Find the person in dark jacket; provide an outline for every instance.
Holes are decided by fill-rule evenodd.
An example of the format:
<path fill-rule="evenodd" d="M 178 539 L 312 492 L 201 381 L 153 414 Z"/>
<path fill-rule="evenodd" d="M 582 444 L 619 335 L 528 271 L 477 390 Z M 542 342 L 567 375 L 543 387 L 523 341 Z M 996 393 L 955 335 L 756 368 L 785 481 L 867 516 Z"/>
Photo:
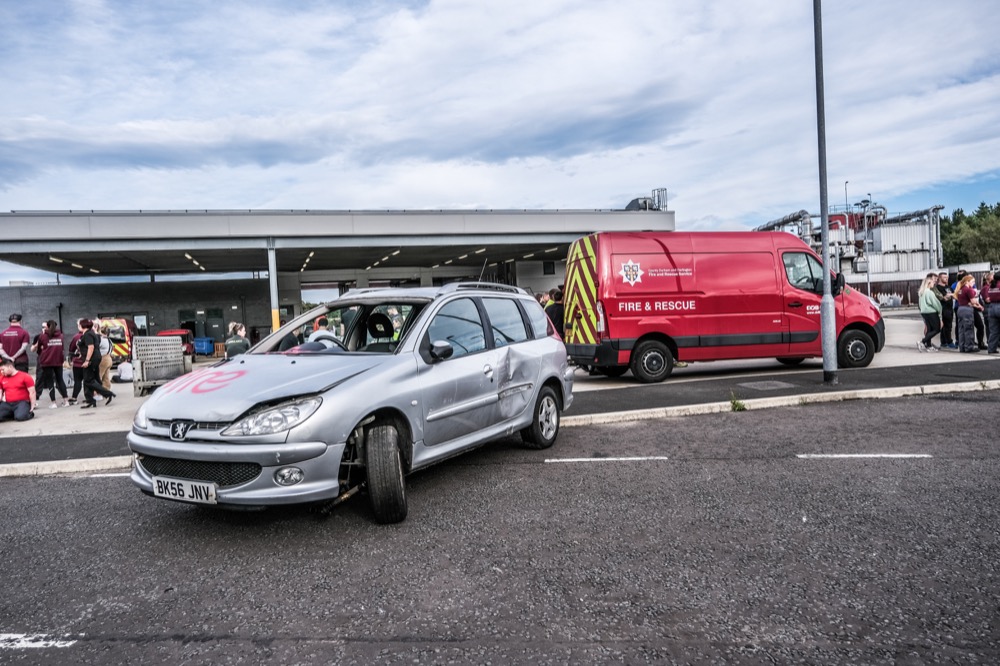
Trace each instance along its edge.
<path fill-rule="evenodd" d="M 99 378 L 99 369 L 101 360 L 100 345 L 100 337 L 93 329 L 93 321 L 85 318 L 78 321 L 78 327 L 82 335 L 80 346 L 83 357 L 83 379 L 84 403 L 80 408 L 92 408 L 98 406 L 94 396 L 95 392 L 105 398 L 105 404 L 109 406 L 116 394 L 109 390 L 104 388 Z"/>
<path fill-rule="evenodd" d="M 230 326 L 230 336 L 225 342 L 225 348 L 226 358 L 230 359 L 236 356 L 244 353 L 250 348 L 250 344 L 246 337 L 246 328 L 242 323 L 234 322 Z"/>
<path fill-rule="evenodd" d="M 940 342 L 941 348 L 953 349 L 957 349 L 952 333 L 953 328 L 954 308 L 954 295 L 948 286 L 948 275 L 945 271 L 938 275 L 938 281 L 935 287 L 935 292 L 942 306 L 942 327 L 940 335 Z"/>
<path fill-rule="evenodd" d="M 549 306 L 544 309 L 552 323 L 561 338 L 564 337 L 564 306 L 563 301 L 564 295 L 562 291 L 557 289 L 552 295 L 553 301 Z"/>
<path fill-rule="evenodd" d="M 41 390 L 48 389 L 50 398 L 52 402 L 51 408 L 57 408 L 56 393 L 57 389 L 62 399 L 62 405 L 65 407 L 69 406 L 67 391 L 63 377 L 63 367 L 65 356 L 63 337 L 54 320 L 50 320 L 44 323 L 44 330 L 39 339 L 39 365 L 42 370 Z"/>

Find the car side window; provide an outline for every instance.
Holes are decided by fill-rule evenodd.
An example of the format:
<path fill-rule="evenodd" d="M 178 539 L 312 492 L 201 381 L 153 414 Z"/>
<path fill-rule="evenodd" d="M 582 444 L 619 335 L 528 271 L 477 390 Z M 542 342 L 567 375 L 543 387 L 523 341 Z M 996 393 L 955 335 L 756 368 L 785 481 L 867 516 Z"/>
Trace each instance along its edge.
<path fill-rule="evenodd" d="M 495 348 L 527 340 L 528 336 L 523 319 L 517 305 L 513 300 L 497 298 L 484 298 L 483 303 L 490 321 L 491 331 Z"/>
<path fill-rule="evenodd" d="M 428 336 L 431 343 L 440 340 L 448 341 L 454 349 L 453 358 L 475 353 L 486 349 L 486 340 L 482 320 L 478 309 L 471 299 L 464 298 L 447 303 L 435 314 L 428 328 Z"/>
<path fill-rule="evenodd" d="M 785 252 L 782 257 L 788 282 L 796 288 L 819 293 L 822 289 L 822 267 L 817 259 L 810 254 L 802 252 Z"/>

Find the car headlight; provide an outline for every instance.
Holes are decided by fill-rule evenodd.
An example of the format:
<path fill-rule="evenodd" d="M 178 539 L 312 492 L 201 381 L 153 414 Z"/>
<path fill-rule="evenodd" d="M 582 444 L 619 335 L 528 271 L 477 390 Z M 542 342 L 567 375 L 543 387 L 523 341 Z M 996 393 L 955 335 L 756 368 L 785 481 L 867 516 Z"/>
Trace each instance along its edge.
<path fill-rule="evenodd" d="M 268 435 L 288 430 L 302 423 L 316 411 L 322 402 L 320 397 L 312 397 L 281 404 L 247 416 L 232 425 L 222 432 L 222 436 Z"/>
<path fill-rule="evenodd" d="M 146 403 L 143 403 L 134 416 L 133 423 L 134 428 L 141 430 L 147 430 L 149 423 L 146 414 Z"/>
<path fill-rule="evenodd" d="M 873 306 L 878 310 L 880 311 L 880 303 L 876 300 L 873 298 L 869 296 L 868 299 Z"/>

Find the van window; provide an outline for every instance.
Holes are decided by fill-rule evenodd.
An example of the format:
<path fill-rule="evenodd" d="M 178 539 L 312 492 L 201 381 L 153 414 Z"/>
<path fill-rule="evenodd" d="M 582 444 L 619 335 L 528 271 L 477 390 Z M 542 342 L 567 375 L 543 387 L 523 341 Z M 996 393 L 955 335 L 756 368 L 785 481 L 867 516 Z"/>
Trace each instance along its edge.
<path fill-rule="evenodd" d="M 822 267 L 820 263 L 813 255 L 803 252 L 785 252 L 782 257 L 788 281 L 791 285 L 797 288 L 818 293 L 822 293 Z"/>
<path fill-rule="evenodd" d="M 514 301 L 509 299 L 489 298 L 484 298 L 483 302 L 491 324 L 494 346 L 499 347 L 527 340 L 528 336 L 521 313 Z"/>
<path fill-rule="evenodd" d="M 444 340 L 450 343 L 454 349 L 452 359 L 486 349 L 484 329 L 478 308 L 471 299 L 464 298 L 447 303 L 434 317 L 429 327 L 428 334 L 430 342 Z"/>

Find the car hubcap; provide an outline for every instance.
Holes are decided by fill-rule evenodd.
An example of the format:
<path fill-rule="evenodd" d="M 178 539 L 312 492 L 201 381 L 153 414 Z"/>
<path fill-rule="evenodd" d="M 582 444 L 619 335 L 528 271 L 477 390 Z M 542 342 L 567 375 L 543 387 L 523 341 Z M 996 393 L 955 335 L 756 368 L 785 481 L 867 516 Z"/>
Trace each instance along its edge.
<path fill-rule="evenodd" d="M 861 360 L 866 356 L 866 345 L 858 341 L 853 341 L 849 347 L 848 353 L 851 358 L 856 361 Z"/>
<path fill-rule="evenodd" d="M 650 374 L 655 375 L 660 373 L 665 368 L 665 359 L 660 353 L 652 352 L 645 355 L 643 359 L 643 368 Z"/>
<path fill-rule="evenodd" d="M 542 436 L 547 440 L 555 436 L 557 430 L 559 417 L 555 402 L 551 397 L 545 397 L 541 403 L 539 411 L 539 424 Z"/>

